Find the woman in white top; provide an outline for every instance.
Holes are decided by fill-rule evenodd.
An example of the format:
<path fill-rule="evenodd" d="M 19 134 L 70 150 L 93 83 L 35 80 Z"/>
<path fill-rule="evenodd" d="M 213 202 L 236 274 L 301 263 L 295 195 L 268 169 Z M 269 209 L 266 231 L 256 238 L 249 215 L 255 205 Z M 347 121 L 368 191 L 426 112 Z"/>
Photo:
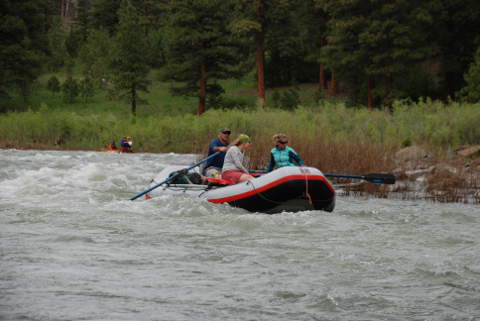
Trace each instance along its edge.
<path fill-rule="evenodd" d="M 248 170 L 244 167 L 243 163 L 244 157 L 244 152 L 251 146 L 251 142 L 250 137 L 244 134 L 240 134 L 233 146 L 230 147 L 226 153 L 222 170 L 222 179 L 230 180 L 236 183 L 254 179 L 254 177 L 249 174 Z"/>

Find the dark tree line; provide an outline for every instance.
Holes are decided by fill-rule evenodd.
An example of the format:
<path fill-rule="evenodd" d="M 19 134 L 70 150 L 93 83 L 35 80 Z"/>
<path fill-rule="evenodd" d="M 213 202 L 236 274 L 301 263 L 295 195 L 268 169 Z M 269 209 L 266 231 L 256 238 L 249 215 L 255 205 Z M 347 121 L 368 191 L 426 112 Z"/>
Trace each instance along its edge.
<path fill-rule="evenodd" d="M 319 90 L 332 95 L 348 95 L 354 104 L 363 104 L 369 107 L 389 105 L 394 99 L 428 97 L 436 99 L 462 99 L 478 102 L 479 92 L 480 2 L 476 0 L 426 0 L 421 2 L 410 0 L 172 0 L 76 0 L 74 19 L 59 19 L 69 0 L 3 0 L 0 5 L 2 20 L 0 27 L 0 94 L 5 95 L 15 89 L 26 95 L 35 78 L 42 72 L 66 66 L 76 61 L 81 63 L 85 77 L 110 81 L 117 91 L 128 98 L 135 113 L 140 91 L 148 90 L 147 74 L 153 67 L 161 70 L 161 79 L 177 81 L 179 85 L 172 88 L 172 94 L 198 96 L 198 114 L 204 113 L 211 96 L 221 95 L 223 91 L 217 80 L 239 77 L 255 70 L 259 106 L 265 106 L 265 88 L 317 81 Z"/>

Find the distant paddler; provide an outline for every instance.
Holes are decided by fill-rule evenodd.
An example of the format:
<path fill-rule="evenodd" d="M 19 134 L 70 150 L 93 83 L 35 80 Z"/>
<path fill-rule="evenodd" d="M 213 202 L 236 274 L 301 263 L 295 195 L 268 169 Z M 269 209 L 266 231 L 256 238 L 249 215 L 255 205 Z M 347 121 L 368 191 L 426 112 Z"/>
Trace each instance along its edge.
<path fill-rule="evenodd" d="M 133 153 L 132 146 L 133 142 L 132 141 L 132 137 L 130 136 L 124 136 L 120 142 L 120 153 Z"/>

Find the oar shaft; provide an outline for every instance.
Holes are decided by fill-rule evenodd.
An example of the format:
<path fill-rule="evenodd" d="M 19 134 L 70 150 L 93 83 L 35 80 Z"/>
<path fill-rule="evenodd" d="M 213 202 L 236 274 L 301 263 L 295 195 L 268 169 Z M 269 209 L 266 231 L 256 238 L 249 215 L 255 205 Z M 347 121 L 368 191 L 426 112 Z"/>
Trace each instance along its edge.
<path fill-rule="evenodd" d="M 333 174 L 325 173 L 324 176 L 328 177 L 341 178 L 356 179 L 360 179 L 365 180 L 372 183 L 385 184 L 395 184 L 396 180 L 394 174 L 384 173 L 372 173 L 364 175 L 360 175 L 338 174 Z M 250 170 L 249 172 L 254 174 L 259 175 L 267 173 L 267 171 L 261 170 Z"/>
<path fill-rule="evenodd" d="M 362 175 L 358 175 L 336 174 L 323 174 L 327 177 L 344 178 L 358 179 L 362 179 L 372 183 L 387 184 L 395 184 L 396 179 L 394 175 L 393 174 L 385 173 L 368 173 L 370 174 Z"/>
<path fill-rule="evenodd" d="M 338 174 L 331 174 L 325 173 L 324 176 L 329 177 L 344 178 L 361 179 L 365 179 L 365 176 L 360 175 L 356 175 Z"/>
<path fill-rule="evenodd" d="M 192 169 L 200 165 L 210 159 L 222 152 L 217 152 L 196 163 L 187 168 L 178 171 L 176 175 L 173 175 L 169 177 L 163 181 L 148 189 L 128 199 L 133 201 L 134 200 L 146 194 L 151 191 L 168 182 L 174 179 L 179 174 L 183 172 L 187 172 Z"/>

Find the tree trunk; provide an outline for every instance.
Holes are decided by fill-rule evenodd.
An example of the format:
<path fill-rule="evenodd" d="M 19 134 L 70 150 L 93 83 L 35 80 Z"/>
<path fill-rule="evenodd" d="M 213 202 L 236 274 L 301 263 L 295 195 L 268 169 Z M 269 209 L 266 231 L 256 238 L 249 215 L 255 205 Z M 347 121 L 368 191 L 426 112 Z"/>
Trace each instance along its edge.
<path fill-rule="evenodd" d="M 256 32 L 255 39 L 256 37 L 256 60 L 257 78 L 258 76 L 257 84 L 257 88 L 258 104 L 260 108 L 265 108 L 265 98 L 264 75 L 264 37 L 265 39 L 263 20 L 263 12 L 260 3 L 256 10 L 256 14 L 258 19 L 261 23 L 261 30 Z"/>
<path fill-rule="evenodd" d="M 136 102 L 137 98 L 136 89 L 134 85 L 131 90 L 131 111 L 134 117 L 135 115 L 136 117 Z"/>
<path fill-rule="evenodd" d="M 321 91 L 325 90 L 327 86 L 326 87 L 325 69 L 323 64 L 320 64 L 319 77 L 319 90 Z"/>
<path fill-rule="evenodd" d="M 372 75 L 368 75 L 368 100 L 367 105 L 369 109 L 372 109 L 374 106 L 374 101 L 373 90 L 375 87 L 374 76 Z"/>
<path fill-rule="evenodd" d="M 391 99 L 391 95 L 393 86 L 393 77 L 392 73 L 388 73 L 386 77 L 386 83 L 385 87 L 386 87 L 385 91 L 386 91 L 384 99 L 384 101 L 387 101 L 389 107 L 391 107 L 392 103 Z"/>
<path fill-rule="evenodd" d="M 331 80 L 330 93 L 333 97 L 334 96 L 337 94 L 337 85 L 336 74 L 335 70 L 332 70 L 331 73 Z"/>
<path fill-rule="evenodd" d="M 66 7 L 66 0 L 60 0 L 60 17 L 62 21 L 63 21 L 65 17 Z"/>
<path fill-rule="evenodd" d="M 319 89 L 322 93 L 326 88 L 327 90 L 328 86 L 326 76 L 325 67 L 323 63 L 321 62 L 320 61 L 319 70 Z M 323 37 L 320 41 L 320 45 L 321 49 L 326 43 L 326 41 Z"/>
<path fill-rule="evenodd" d="M 206 68 L 205 63 L 202 62 L 202 64 L 200 68 L 199 91 L 199 99 L 198 110 L 197 115 L 201 115 L 205 112 L 206 92 Z"/>
<path fill-rule="evenodd" d="M 454 99 L 453 78 L 453 72 L 449 72 L 451 71 L 445 73 L 445 101 L 447 102 Z"/>

